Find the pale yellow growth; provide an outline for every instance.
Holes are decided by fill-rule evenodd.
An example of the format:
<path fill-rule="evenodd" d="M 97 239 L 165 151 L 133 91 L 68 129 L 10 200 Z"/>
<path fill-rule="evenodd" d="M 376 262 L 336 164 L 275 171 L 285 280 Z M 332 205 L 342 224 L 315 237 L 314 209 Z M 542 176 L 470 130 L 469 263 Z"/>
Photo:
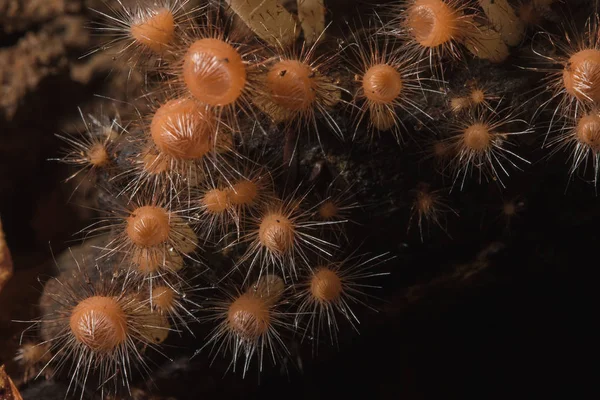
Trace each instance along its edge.
<path fill-rule="evenodd" d="M 508 47 L 504 42 L 500 34 L 492 28 L 484 25 L 478 25 L 476 30 L 472 32 L 465 44 L 468 50 L 473 54 L 479 58 L 486 59 L 494 63 L 499 63 L 505 60 L 509 55 L 509 51 Z"/>
<path fill-rule="evenodd" d="M 171 329 L 171 326 L 166 316 L 162 314 L 154 312 L 156 313 L 149 313 L 143 317 L 143 323 L 139 333 L 147 340 L 151 343 L 159 344 L 164 342 L 167 338 Z"/>
<path fill-rule="evenodd" d="M 299 31 L 296 27 L 296 18 L 282 6 L 278 0 L 227 0 L 227 4 L 254 33 L 262 39 L 273 45 L 280 45 L 286 47 L 292 44 L 297 37 Z"/>
<path fill-rule="evenodd" d="M 500 35 L 506 44 L 510 46 L 517 46 L 522 40 L 525 30 L 525 26 L 522 21 L 518 18 L 514 10 L 507 0 L 478 0 L 481 7 L 487 16 L 491 24 Z"/>
<path fill-rule="evenodd" d="M 261 276 L 253 285 L 256 294 L 263 299 L 270 305 L 274 305 L 281 299 L 282 295 L 285 290 L 285 285 L 282 278 L 276 275 L 270 274 Z"/>
<path fill-rule="evenodd" d="M 298 15 L 305 39 L 308 44 L 312 44 L 318 39 L 325 29 L 325 14 L 326 10 L 324 6 L 324 0 L 297 0 L 298 10 Z"/>

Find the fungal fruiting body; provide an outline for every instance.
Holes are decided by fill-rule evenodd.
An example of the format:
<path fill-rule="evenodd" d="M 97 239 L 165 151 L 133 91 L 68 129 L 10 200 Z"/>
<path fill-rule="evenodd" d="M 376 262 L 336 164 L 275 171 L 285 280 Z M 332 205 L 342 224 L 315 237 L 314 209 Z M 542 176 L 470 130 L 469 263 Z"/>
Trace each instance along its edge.
<path fill-rule="evenodd" d="M 397 27 L 391 32 L 403 37 L 407 37 L 411 51 L 430 59 L 432 68 L 447 55 L 460 59 L 460 51 L 459 46 L 467 40 L 469 34 L 475 31 L 474 26 L 472 12 L 468 3 L 461 0 L 410 0 L 404 3 L 405 9 L 396 20 Z"/>
<path fill-rule="evenodd" d="M 215 118 L 210 112 L 203 110 L 200 105 L 193 100 L 188 98 L 171 100 L 160 106 L 154 113 L 150 127 L 150 132 L 153 143 L 161 153 L 176 160 L 193 160 L 200 159 L 210 151 L 213 143 L 213 135 L 216 127 Z"/>
<path fill-rule="evenodd" d="M 275 199 L 272 169 L 267 166 L 260 166 L 252 163 L 248 163 L 240 168 L 233 170 L 233 175 L 227 188 L 230 204 L 239 220 L 239 225 L 243 227 L 247 223 L 248 216 L 253 215 L 263 209 Z"/>
<path fill-rule="evenodd" d="M 95 270 L 78 269 L 75 275 L 68 271 L 46 285 L 42 300 L 46 312 L 39 323 L 42 337 L 49 347 L 52 356 L 44 368 L 53 366 L 58 373 L 65 367 L 69 368 L 70 384 L 67 394 L 81 386 L 82 396 L 84 387 L 88 381 L 97 380 L 99 389 L 103 396 L 124 389 L 129 391 L 129 382 L 135 370 L 148 374 L 148 368 L 144 362 L 146 348 L 153 348 L 157 343 L 154 337 L 149 334 L 157 329 L 147 300 L 140 301 L 136 291 L 127 278 L 118 278 L 111 273 L 101 272 L 97 266 Z"/>
<path fill-rule="evenodd" d="M 197 353 L 207 346 L 215 357 L 221 352 L 229 352 L 232 356 L 231 364 L 235 372 L 239 360 L 242 359 L 242 375 L 246 374 L 253 358 L 257 358 L 259 371 L 262 370 L 265 354 L 270 354 L 273 363 L 277 363 L 279 359 L 289 352 L 281 336 L 281 329 L 289 329 L 288 314 L 281 310 L 282 280 L 274 275 L 268 275 L 256 282 L 244 291 L 233 294 L 227 294 L 227 298 L 216 302 L 209 309 L 211 316 L 205 318 L 218 324 L 208 336 L 205 344 Z"/>
<path fill-rule="evenodd" d="M 238 100 L 246 86 L 247 81 L 245 64 L 239 51 L 231 44 L 221 39 L 215 38 L 200 38 L 190 45 L 184 57 L 182 75 L 186 87 L 193 96 L 199 101 L 210 106 L 229 106 Z"/>
<path fill-rule="evenodd" d="M 332 344 L 337 344 L 337 336 L 340 329 L 338 319 L 340 315 L 349 322 L 353 329 L 358 330 L 359 319 L 352 307 L 358 304 L 369 307 L 366 302 L 370 296 L 368 290 L 377 288 L 372 278 L 388 274 L 376 271 L 376 267 L 391 259 L 388 253 L 371 257 L 364 255 L 357 256 L 353 254 L 340 262 L 323 262 L 307 271 L 296 285 L 296 293 L 293 298 L 298 308 L 295 320 L 295 325 L 305 327 L 303 338 L 309 337 L 316 341 L 312 344 L 316 350 L 319 343 L 320 333 L 325 333 L 329 338 Z"/>
<path fill-rule="evenodd" d="M 173 192 L 184 186 L 190 188 L 200 181 L 211 167 L 224 164 L 223 159 L 232 153 L 231 131 L 223 127 L 214 111 L 200 103 L 191 96 L 170 99 L 155 105 L 148 122 L 142 122 L 139 130 L 135 132 L 133 151 L 129 158 L 132 165 L 116 177 L 121 182 L 125 182 L 121 192 L 128 194 L 131 199 L 142 189 L 147 192 L 152 190 L 161 191 L 168 185 Z"/>
<path fill-rule="evenodd" d="M 586 48 L 578 51 L 570 56 L 563 72 L 563 82 L 566 92 L 570 95 L 575 97 L 578 101 L 589 104 L 600 105 L 600 47 L 598 42 L 594 48 Z"/>
<path fill-rule="evenodd" d="M 121 0 L 117 0 L 117 7 L 109 7 L 109 11 L 94 10 L 105 20 L 97 24 L 97 31 L 101 34 L 112 38 L 101 46 L 102 50 L 115 47 L 117 56 L 126 58 L 132 68 L 141 67 L 150 67 L 170 58 L 170 52 L 174 50 L 178 43 L 178 38 L 185 30 L 191 26 L 192 17 L 198 10 L 190 10 L 188 6 L 189 0 L 163 0 L 147 4 L 126 5 Z"/>
<path fill-rule="evenodd" d="M 488 85 L 475 82 L 472 82 L 467 85 L 467 90 L 461 90 L 457 95 L 450 98 L 449 105 L 450 109 L 453 113 L 457 114 L 481 107 L 484 107 L 493 112 L 492 102 L 500 100 L 499 96 L 494 95 L 492 90 Z"/>
<path fill-rule="evenodd" d="M 387 35 L 382 37 L 370 35 L 368 31 L 361 35 L 354 35 L 354 43 L 347 48 L 351 53 L 349 59 L 356 86 L 353 100 L 351 104 L 354 116 L 355 130 L 352 138 L 355 139 L 362 121 L 368 119 L 367 131 L 371 133 L 371 141 L 375 132 L 391 132 L 398 143 L 403 143 L 407 129 L 404 120 L 409 116 L 421 123 L 420 117 L 431 118 L 422 109 L 423 92 L 430 91 L 425 84 L 431 80 L 419 76 L 423 71 L 420 65 L 422 60 L 409 53 L 395 51 L 397 46 L 396 40 Z"/>
<path fill-rule="evenodd" d="M 200 309 L 201 305 L 195 302 L 190 296 L 194 291 L 201 289 L 189 285 L 185 285 L 180 281 L 170 282 L 172 281 L 164 281 L 163 283 L 153 286 L 150 298 L 151 307 L 154 311 L 162 316 L 168 317 L 176 329 L 183 328 L 187 330 L 191 335 L 195 335 L 189 326 L 191 322 L 197 321 L 196 310 Z M 168 326 L 167 323 L 163 322 L 157 326 Z"/>
<path fill-rule="evenodd" d="M 229 225 L 234 224 L 238 239 L 247 222 L 247 216 L 255 214 L 266 206 L 275 197 L 272 193 L 273 185 L 272 178 L 267 169 L 260 167 L 251 167 L 245 166 L 239 171 L 233 167 L 230 176 L 215 180 L 211 175 L 207 176 L 205 181 L 201 186 L 198 194 L 193 196 L 196 203 L 194 217 L 198 222 L 198 229 L 206 239 L 218 238 L 217 242 L 224 239 L 229 231 Z"/>
<path fill-rule="evenodd" d="M 26 342 L 20 346 L 14 359 L 16 361 L 21 365 L 24 371 L 23 376 L 23 380 L 26 382 L 35 377 L 43 366 L 50 360 L 51 356 L 48 344 L 42 343 Z"/>
<path fill-rule="evenodd" d="M 470 98 L 467 96 L 456 96 L 451 98 L 450 97 L 449 105 L 450 109 L 453 113 L 458 114 L 464 111 L 468 110 L 471 104 Z"/>
<path fill-rule="evenodd" d="M 548 133 L 556 128 L 557 124 L 563 119 L 567 121 L 575 116 L 580 108 L 592 108 L 600 106 L 600 27 L 599 16 L 596 12 L 586 21 L 586 28 L 583 32 L 575 31 L 566 31 L 563 39 L 551 37 L 551 45 L 556 50 L 546 55 L 547 51 L 536 51 L 545 64 L 550 64 L 543 68 L 535 68 L 546 73 L 544 89 L 552 91 L 552 96 L 540 106 L 540 111 L 554 103 L 555 107 L 548 125 Z"/>
<path fill-rule="evenodd" d="M 361 207 L 360 203 L 356 199 L 353 185 L 346 182 L 342 183 L 343 179 L 338 179 L 342 175 L 338 175 L 328 186 L 325 192 L 325 197 L 316 205 L 313 218 L 318 221 L 326 222 L 327 224 L 322 226 L 323 237 L 327 237 L 332 232 L 334 239 L 332 239 L 336 244 L 343 240 L 350 241 L 345 231 L 346 222 L 352 222 L 351 215 L 353 211 Z"/>
<path fill-rule="evenodd" d="M 213 182 L 207 182 L 195 201 L 197 209 L 198 230 L 204 235 L 205 241 L 216 237 L 217 242 L 224 239 L 229 231 L 229 225 L 232 223 L 239 224 L 235 209 L 232 208 L 228 190 L 221 185 L 216 184 Z"/>
<path fill-rule="evenodd" d="M 412 227 L 413 221 L 417 225 L 421 241 L 424 242 L 425 236 L 429 234 L 430 226 L 434 224 L 439 227 L 442 231 L 446 232 L 446 219 L 448 212 L 458 216 L 458 214 L 443 198 L 441 190 L 431 190 L 428 184 L 420 184 L 418 188 L 413 191 L 414 197 L 410 211 L 410 215 L 407 228 L 407 234 Z"/>
<path fill-rule="evenodd" d="M 548 147 L 552 146 L 556 146 L 554 152 L 565 149 L 569 154 L 571 164 L 569 168 L 569 175 L 572 176 L 579 171 L 585 173 L 591 165 L 593 173 L 593 178 L 594 186 L 596 186 L 600 177 L 600 112 L 598 108 L 593 108 L 583 112 L 577 117 L 572 119 L 561 128 L 557 136 L 548 141 Z"/>
<path fill-rule="evenodd" d="M 479 110 L 469 114 L 468 118 L 453 123 L 451 129 L 454 135 L 446 140 L 451 144 L 454 156 L 449 162 L 453 177 L 453 186 L 460 181 L 460 188 L 463 188 L 467 177 L 476 172 L 478 182 L 481 183 L 483 178 L 496 180 L 503 186 L 502 176 L 509 176 L 508 166 L 519 169 L 518 162 L 529 163 L 508 147 L 515 144 L 510 142 L 511 136 L 532 132 L 528 127 L 522 130 L 511 131 L 511 127 L 517 124 L 528 125 L 526 121 L 520 120 L 515 118 L 504 110 L 498 111 L 496 107 L 493 112 L 487 109 Z"/>
<path fill-rule="evenodd" d="M 67 181 L 84 174 L 86 180 L 95 178 L 95 173 L 101 170 L 107 170 L 114 162 L 114 152 L 117 141 L 123 129 L 120 123 L 120 118 L 117 114 L 114 118 L 108 118 L 105 114 L 98 117 L 91 115 L 86 119 L 80 109 L 81 118 L 85 128 L 85 132 L 77 136 L 56 135 L 69 146 L 64 152 L 64 156 L 58 160 L 62 162 L 78 168 L 76 172 L 67 178 Z"/>
<path fill-rule="evenodd" d="M 341 99 L 341 88 L 329 73 L 336 60 L 335 55 L 317 55 L 317 42 L 309 47 L 304 43 L 299 50 L 293 50 L 278 49 L 278 53 L 267 59 L 261 64 L 259 82 L 253 95 L 252 99 L 256 107 L 263 111 L 274 123 L 287 125 L 288 129 L 298 130 L 307 126 L 315 132 L 320 141 L 317 125 L 317 119 L 321 118 L 338 137 L 344 138 L 341 130 L 331 112 Z"/>
<path fill-rule="evenodd" d="M 256 76 L 255 66 L 260 58 L 256 48 L 248 38 L 236 38 L 236 32 L 232 31 L 220 21 L 220 16 L 207 12 L 201 18 L 202 23 L 189 30 L 182 39 L 182 43 L 175 52 L 177 60 L 168 69 L 168 74 L 173 78 L 166 84 L 169 88 L 174 87 L 179 96 L 185 97 L 190 96 L 215 116 L 216 128 L 214 139 L 216 145 L 222 129 L 241 133 L 238 120 L 240 113 L 254 117 L 254 110 L 250 103 L 249 96 L 255 86 Z"/>
<path fill-rule="evenodd" d="M 309 265 L 307 252 L 330 255 L 329 251 L 338 246 L 319 237 L 318 232 L 321 226 L 337 222 L 317 221 L 313 219 L 314 209 L 303 210 L 301 205 L 307 195 L 295 199 L 297 189 L 286 201 L 274 201 L 258 214 L 252 218 L 247 233 L 233 244 L 248 243 L 247 249 L 238 262 L 238 266 L 249 259 L 248 274 L 255 267 L 260 268 L 260 272 L 273 273 L 275 268 L 281 272 L 284 278 L 289 277 L 294 280 L 297 275 L 300 267 Z"/>
<path fill-rule="evenodd" d="M 179 270 L 183 268 L 184 258 L 197 260 L 191 255 L 198 249 L 198 237 L 189 224 L 189 218 L 185 216 L 184 209 L 176 208 L 174 203 L 145 196 L 140 196 L 129 203 L 127 207 L 115 213 L 115 217 L 101 222 L 87 229 L 86 234 L 97 233 L 110 229 L 114 231 L 110 241 L 103 246 L 103 254 L 101 258 L 116 256 L 123 260 L 125 268 L 130 267 L 133 273 L 145 278 L 176 276 Z M 152 285 L 153 279 L 147 280 Z"/>

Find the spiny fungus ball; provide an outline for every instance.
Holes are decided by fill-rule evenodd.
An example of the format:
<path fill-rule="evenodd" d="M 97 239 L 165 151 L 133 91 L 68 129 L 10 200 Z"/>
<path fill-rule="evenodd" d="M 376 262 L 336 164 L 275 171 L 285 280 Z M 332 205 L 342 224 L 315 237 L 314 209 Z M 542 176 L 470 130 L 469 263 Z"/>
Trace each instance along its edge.
<path fill-rule="evenodd" d="M 318 209 L 318 213 L 321 218 L 325 220 L 328 220 L 337 217 L 339 214 L 339 208 L 333 201 L 329 200 L 327 200 L 320 205 Z"/>
<path fill-rule="evenodd" d="M 461 31 L 460 14 L 448 4 L 441 0 L 416 0 L 407 11 L 407 24 L 414 38 L 422 47 L 433 48 L 447 43 L 461 35 Z"/>
<path fill-rule="evenodd" d="M 310 66 L 297 60 L 283 60 L 274 64 L 270 69 L 267 75 L 267 87 L 273 102 L 280 106 L 292 111 L 301 111 L 309 109 L 315 101 L 316 95 L 316 83 L 314 80 L 314 74 Z"/>
<path fill-rule="evenodd" d="M 227 210 L 229 204 L 229 200 L 228 191 L 216 188 L 210 190 L 205 193 L 202 199 L 202 203 L 206 210 L 210 213 L 214 214 L 218 214 L 222 213 Z"/>
<path fill-rule="evenodd" d="M 160 151 L 172 157 L 186 160 L 199 159 L 211 150 L 212 138 L 215 126 L 214 116 L 210 112 L 203 110 L 192 99 L 175 99 L 167 102 L 157 109 L 153 117 L 150 128 L 152 139 Z"/>
<path fill-rule="evenodd" d="M 112 351 L 121 345 L 127 338 L 127 322 L 125 313 L 115 298 L 102 296 L 92 296 L 81 301 L 75 306 L 71 314 L 69 324 L 75 339 L 93 351 L 103 353 L 107 353 Z"/>
<path fill-rule="evenodd" d="M 478 105 L 482 104 L 486 101 L 486 97 L 485 92 L 481 89 L 476 88 L 471 91 L 470 96 L 471 102 L 476 105 Z"/>
<path fill-rule="evenodd" d="M 40 362 L 45 361 L 50 357 L 49 349 L 47 344 L 39 343 L 38 344 L 32 343 L 25 343 L 19 347 L 15 360 L 25 367 L 31 367 Z"/>
<path fill-rule="evenodd" d="M 585 49 L 573 54 L 569 59 L 566 67 L 563 72 L 563 82 L 567 92 L 581 101 L 587 101 L 600 104 L 600 50 L 596 49 Z"/>
<path fill-rule="evenodd" d="M 245 65 L 239 52 L 230 44 L 222 40 L 214 38 L 205 38 L 196 41 L 190 46 L 185 55 L 183 65 L 183 77 L 186 87 L 197 100 L 211 106 L 227 106 L 237 101 L 246 85 L 247 77 Z"/>
<path fill-rule="evenodd" d="M 362 80 L 362 85 L 365 97 L 370 101 L 381 104 L 390 104 L 399 96 L 403 88 L 403 81 L 399 72 L 394 68 L 387 64 L 378 64 L 371 67 L 366 71 Z"/>
<path fill-rule="evenodd" d="M 87 152 L 87 157 L 91 165 L 95 167 L 103 167 L 107 165 L 110 161 L 110 157 L 107 150 L 105 145 L 101 143 L 97 143 L 92 145 Z"/>
<path fill-rule="evenodd" d="M 255 339 L 268 332 L 271 320 L 269 306 L 268 302 L 264 299 L 249 293 L 244 293 L 232 302 L 228 309 L 227 320 L 230 327 L 234 332 L 245 339 L 251 340 Z"/>
<path fill-rule="evenodd" d="M 178 296 L 176 292 L 173 289 L 166 285 L 161 285 L 153 288 L 152 293 L 152 303 L 159 311 L 164 312 L 168 312 L 173 309 Z"/>
<path fill-rule="evenodd" d="M 576 127 L 576 137 L 579 142 L 586 145 L 595 152 L 600 152 L 600 115 L 597 111 L 583 115 L 579 120 Z"/>
<path fill-rule="evenodd" d="M 170 10 L 162 8 L 163 9 L 156 10 L 155 14 L 142 21 L 137 22 L 131 26 L 130 31 L 131 35 L 135 41 L 146 46 L 157 54 L 162 54 L 173 41 L 175 28 L 175 18 Z"/>
<path fill-rule="evenodd" d="M 272 274 L 268 274 L 261 276 L 253 286 L 256 295 L 266 300 L 270 304 L 274 304 L 280 299 L 282 295 L 285 290 L 285 284 L 282 278 L 276 275 Z"/>
<path fill-rule="evenodd" d="M 236 205 L 252 205 L 255 201 L 259 193 L 259 189 L 257 184 L 253 181 L 244 179 L 235 183 L 229 191 L 229 197 L 231 204 Z"/>
<path fill-rule="evenodd" d="M 340 298 L 343 289 L 341 280 L 336 272 L 326 267 L 320 267 L 313 275 L 310 284 L 310 292 L 315 299 L 321 302 L 331 302 Z"/>
<path fill-rule="evenodd" d="M 169 214 L 164 208 L 153 206 L 143 206 L 134 210 L 127 219 L 126 233 L 130 240 L 136 245 L 142 247 L 149 247 L 156 246 L 167 241 L 169 237 L 170 229 L 170 219 Z"/>
<path fill-rule="evenodd" d="M 143 275 L 152 275 L 162 270 L 177 271 L 182 269 L 184 265 L 183 257 L 173 251 L 166 250 L 163 252 L 149 251 L 148 249 L 142 248 L 134 251 L 132 257 L 132 265 L 134 265 L 137 271 Z"/>
<path fill-rule="evenodd" d="M 379 107 L 376 105 L 371 105 L 369 109 L 370 111 L 370 118 L 371 122 L 375 128 L 380 131 L 387 131 L 393 128 L 396 124 L 396 114 L 387 107 Z"/>
<path fill-rule="evenodd" d="M 466 147 L 471 150 L 476 151 L 483 151 L 489 148 L 491 140 L 491 136 L 489 128 L 486 124 L 480 123 L 474 123 L 465 129 L 463 133 L 463 142 Z"/>
<path fill-rule="evenodd" d="M 166 172 L 169 168 L 169 164 L 167 159 L 152 151 L 146 149 L 141 155 L 141 162 L 143 170 L 147 173 L 153 175 L 157 175 Z"/>
<path fill-rule="evenodd" d="M 270 251 L 277 254 L 284 254 L 291 250 L 294 244 L 295 229 L 292 221 L 282 214 L 277 212 L 267 214 L 263 217 L 260 224 L 258 237 L 261 244 Z"/>
<path fill-rule="evenodd" d="M 453 112 L 458 113 L 459 113 L 469 108 L 471 104 L 470 98 L 466 97 L 453 97 L 450 101 L 450 108 Z"/>
<path fill-rule="evenodd" d="M 415 206 L 419 212 L 425 214 L 431 211 L 434 205 L 434 199 L 431 193 L 424 190 L 420 190 L 417 194 Z"/>

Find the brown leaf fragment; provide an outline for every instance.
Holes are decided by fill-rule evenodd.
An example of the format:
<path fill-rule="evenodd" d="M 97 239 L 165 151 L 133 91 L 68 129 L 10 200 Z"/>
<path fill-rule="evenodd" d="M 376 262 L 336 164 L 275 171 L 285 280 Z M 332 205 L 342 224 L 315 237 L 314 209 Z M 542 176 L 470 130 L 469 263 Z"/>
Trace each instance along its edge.
<path fill-rule="evenodd" d="M 3 364 L 0 368 L 0 400 L 23 400 L 22 396 L 10 378 L 7 374 L 5 370 L 5 366 Z"/>

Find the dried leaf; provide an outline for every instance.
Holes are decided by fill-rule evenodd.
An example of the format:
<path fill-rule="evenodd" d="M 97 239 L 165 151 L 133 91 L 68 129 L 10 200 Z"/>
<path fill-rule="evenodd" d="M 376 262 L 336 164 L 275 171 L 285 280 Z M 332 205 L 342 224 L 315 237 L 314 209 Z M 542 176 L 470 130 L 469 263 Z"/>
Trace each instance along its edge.
<path fill-rule="evenodd" d="M 280 45 L 284 47 L 291 45 L 296 38 L 299 31 L 296 27 L 296 18 L 283 7 L 278 0 L 226 0 L 229 6 L 246 24 L 255 34 L 265 41 L 274 45 Z"/>
<path fill-rule="evenodd" d="M 325 13 L 324 0 L 297 0 L 298 10 L 298 15 L 304 34 L 306 42 L 310 44 L 314 43 L 321 35 L 325 29 Z"/>
<path fill-rule="evenodd" d="M 10 378 L 6 373 L 4 364 L 0 368 L 0 400 L 23 400 L 22 396 Z"/>

